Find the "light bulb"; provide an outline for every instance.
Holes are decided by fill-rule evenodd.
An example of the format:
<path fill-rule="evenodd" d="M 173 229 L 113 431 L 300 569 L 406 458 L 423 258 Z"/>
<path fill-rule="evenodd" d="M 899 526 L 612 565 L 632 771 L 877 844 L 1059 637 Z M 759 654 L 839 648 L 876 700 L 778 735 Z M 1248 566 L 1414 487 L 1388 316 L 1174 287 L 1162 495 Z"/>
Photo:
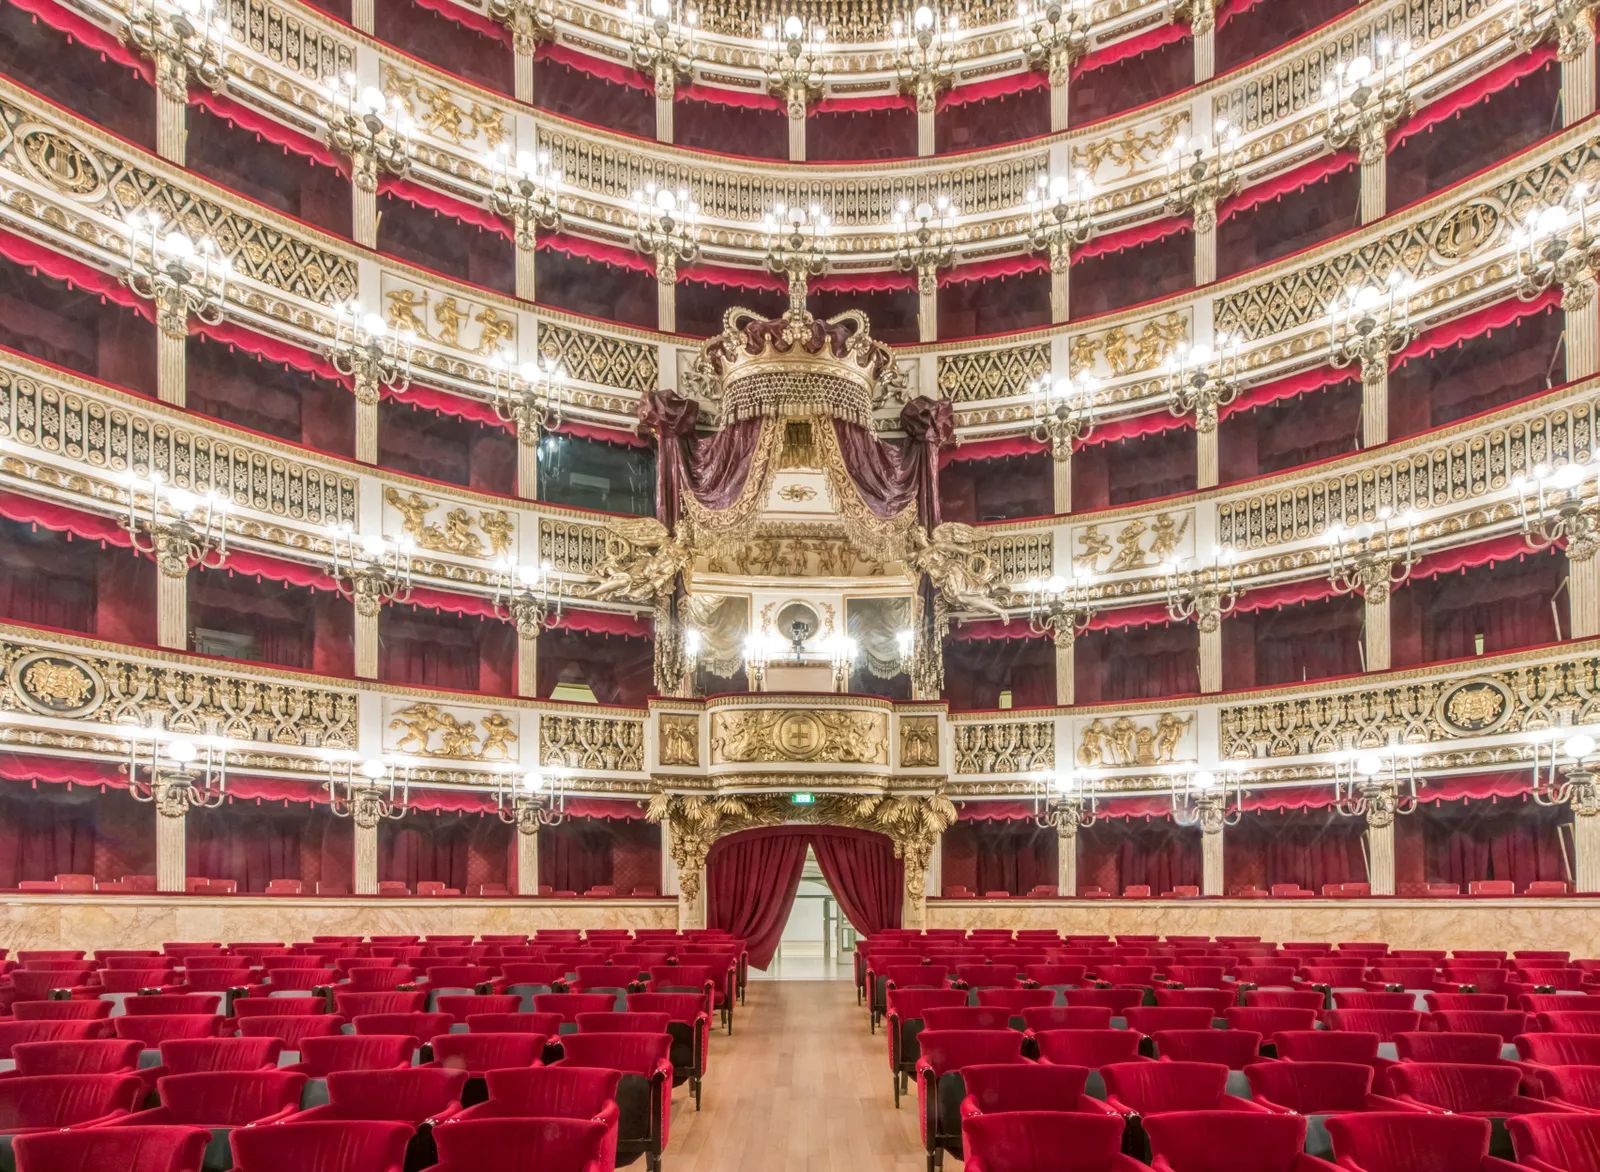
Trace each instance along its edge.
<path fill-rule="evenodd" d="M 1567 739 L 1563 746 L 1563 751 L 1567 756 L 1580 760 L 1595 752 L 1596 742 L 1593 737 L 1585 733 L 1579 733 Z"/>
<path fill-rule="evenodd" d="M 379 780 L 386 776 L 387 766 L 379 759 L 368 759 L 361 764 L 360 773 L 369 780 Z"/>
<path fill-rule="evenodd" d="M 1382 770 L 1382 760 L 1374 753 L 1362 753 L 1355 758 L 1354 767 L 1356 771 L 1366 777 L 1374 777 Z"/>
<path fill-rule="evenodd" d="M 195 760 L 198 753 L 197 747 L 192 741 L 185 739 L 175 739 L 167 744 L 165 748 L 166 755 L 173 761 L 181 765 L 185 765 Z"/>
<path fill-rule="evenodd" d="M 198 507 L 199 499 L 195 494 L 179 488 L 173 488 L 167 492 L 167 502 L 174 512 L 181 514 L 186 514 Z"/>
<path fill-rule="evenodd" d="M 784 31 L 786 39 L 793 40 L 798 40 L 802 38 L 804 29 L 803 24 L 798 16 L 791 15 L 784 21 Z"/>

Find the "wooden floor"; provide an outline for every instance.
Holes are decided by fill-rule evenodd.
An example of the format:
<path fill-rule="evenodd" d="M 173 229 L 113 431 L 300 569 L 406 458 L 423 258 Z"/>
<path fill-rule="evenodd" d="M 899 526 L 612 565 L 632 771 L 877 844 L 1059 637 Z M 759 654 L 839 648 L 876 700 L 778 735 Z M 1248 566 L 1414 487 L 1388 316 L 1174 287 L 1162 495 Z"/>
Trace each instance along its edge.
<path fill-rule="evenodd" d="M 884 1035 L 870 1033 L 866 1009 L 856 1006 L 854 985 L 848 981 L 750 981 L 746 1006 L 737 1011 L 734 1036 L 713 1033 L 701 1111 L 697 1114 L 684 1086 L 674 1096 L 670 1141 L 663 1163 L 664 1172 L 922 1172 L 926 1163 L 917 1134 L 915 1093 L 895 1110 Z M 946 1159 L 946 1169 L 960 1168 L 960 1162 Z"/>

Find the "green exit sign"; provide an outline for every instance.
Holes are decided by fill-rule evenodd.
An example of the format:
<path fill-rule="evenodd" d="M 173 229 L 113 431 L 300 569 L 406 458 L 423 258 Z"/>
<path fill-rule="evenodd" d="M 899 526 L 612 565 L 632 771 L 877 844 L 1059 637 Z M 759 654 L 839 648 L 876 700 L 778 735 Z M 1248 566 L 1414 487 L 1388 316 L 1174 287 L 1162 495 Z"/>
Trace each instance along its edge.
<path fill-rule="evenodd" d="M 815 798 L 814 794 L 807 792 L 796 792 L 791 794 L 791 804 L 802 805 L 814 804 Z"/>

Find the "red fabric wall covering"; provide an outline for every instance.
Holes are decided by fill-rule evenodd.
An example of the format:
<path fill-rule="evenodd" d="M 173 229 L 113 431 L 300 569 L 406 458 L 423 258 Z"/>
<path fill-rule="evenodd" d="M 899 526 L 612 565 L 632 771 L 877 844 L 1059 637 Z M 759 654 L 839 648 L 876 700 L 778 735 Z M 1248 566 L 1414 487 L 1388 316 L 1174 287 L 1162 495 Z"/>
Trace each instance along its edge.
<path fill-rule="evenodd" d="M 1194 694 L 1199 691 L 1198 670 L 1199 634 L 1193 624 L 1171 624 L 1134 628 L 1092 631 L 1077 638 L 1074 654 L 1075 702 L 1081 704 Z"/>
<path fill-rule="evenodd" d="M 138 55 L 112 35 L 102 30 L 54 0 L 13 0 L 18 7 L 33 14 L 53 27 L 69 35 L 121 65 L 136 70 L 150 83 L 154 84 L 154 66 L 150 61 Z"/>
<path fill-rule="evenodd" d="M 124 793 L 103 793 L 93 788 L 48 785 L 42 788 L 10 783 L 0 786 L 0 888 L 14 888 L 21 881 L 49 881 L 59 874 L 92 874 L 99 880 L 121 879 L 126 874 L 154 874 L 155 825 L 153 807 L 134 802 Z"/>
<path fill-rule="evenodd" d="M 1219 223 L 1269 200 L 1277 199 L 1291 193 L 1300 192 L 1334 174 L 1356 166 L 1357 160 L 1353 152 L 1339 151 L 1320 156 L 1291 170 L 1274 175 L 1254 184 L 1226 200 L 1218 207 L 1217 218 Z"/>
<path fill-rule="evenodd" d="M 1362 849 L 1363 819 L 1342 817 L 1329 810 L 1288 812 L 1248 811 L 1238 825 L 1227 828 L 1224 834 L 1224 873 L 1228 892 L 1245 885 L 1268 891 L 1274 884 L 1291 883 L 1320 893 L 1322 885 L 1367 881 L 1367 874 Z"/>
<path fill-rule="evenodd" d="M 959 821 L 941 836 L 941 882 L 942 888 L 965 887 L 980 896 L 995 891 L 1005 891 L 1013 895 L 1025 895 L 1038 886 L 1056 887 L 1058 879 L 1058 846 L 1056 833 L 1029 821 Z"/>
<path fill-rule="evenodd" d="M 1561 591 L 1567 571 L 1565 555 L 1554 549 L 1534 554 L 1517 534 L 1497 541 L 1431 556 L 1418 565 L 1416 578 L 1392 594 L 1391 635 L 1394 667 L 1462 659 L 1547 644 L 1569 634 Z"/>
<path fill-rule="evenodd" d="M 1072 466 L 1072 496 L 1075 513 L 1130 504 L 1194 491 L 1197 484 L 1197 447 L 1192 428 L 1192 417 L 1176 417 L 1165 411 L 1119 421 L 1095 430 L 1076 448 Z"/>
<path fill-rule="evenodd" d="M 1295 683 L 1300 681 L 1358 674 L 1363 670 L 1362 645 L 1364 606 L 1359 596 L 1341 596 L 1229 617 L 1223 626 L 1223 689 L 1235 690 Z"/>
<path fill-rule="evenodd" d="M 1222 422 L 1218 439 L 1220 482 L 1231 484 L 1352 454 L 1360 448 L 1361 393 L 1359 379 L 1349 378 L 1294 401 L 1288 399 L 1261 405 L 1249 411 L 1232 413 Z"/>
<path fill-rule="evenodd" d="M 1459 884 L 1464 892 L 1468 883 L 1485 880 L 1512 880 L 1520 893 L 1530 881 L 1571 881 L 1563 853 L 1560 826 L 1571 824 L 1571 809 L 1541 807 L 1523 797 L 1424 803 L 1414 814 L 1397 822 L 1406 832 L 1397 839 L 1397 892 L 1406 894 L 1404 883 L 1425 882 L 1447 882 Z"/>
<path fill-rule="evenodd" d="M 463 893 L 471 886 L 486 883 L 508 885 L 508 854 L 515 829 L 498 818 L 471 814 L 445 814 L 437 812 L 383 822 L 379 830 L 378 878 L 384 882 L 404 882 L 415 893 L 418 882 L 438 882 Z"/>
<path fill-rule="evenodd" d="M 1078 840 L 1078 890 L 1094 886 L 1118 895 L 1131 885 L 1147 885 L 1155 897 L 1180 885 L 1197 886 L 1201 883 L 1200 835 L 1195 828 L 1179 826 L 1167 820 L 1105 818 L 1080 833 Z"/>
<path fill-rule="evenodd" d="M 263 893 L 272 879 L 300 879 L 307 893 L 314 892 L 316 883 L 352 888 L 353 844 L 351 822 L 333 815 L 326 807 L 311 805 L 264 805 L 242 809 L 235 803 L 215 809 L 190 811 L 186 828 L 186 866 L 188 876 L 236 881 L 238 893 Z"/>
<path fill-rule="evenodd" d="M 1390 150 L 1402 143 L 1408 138 L 1513 85 L 1521 79 L 1542 69 L 1556 57 L 1556 47 L 1545 42 L 1526 53 L 1520 54 L 1489 72 L 1456 89 L 1413 114 L 1410 119 L 1390 135 Z"/>
<path fill-rule="evenodd" d="M 625 805 L 621 803 L 568 802 L 566 821 L 540 830 L 539 884 L 555 891 L 573 891 L 580 895 L 597 886 L 616 886 L 618 895 L 628 895 L 638 888 L 661 890 L 661 832 L 659 826 L 642 820 L 642 812 L 634 805 L 620 816 L 606 813 L 578 817 L 579 809 Z"/>

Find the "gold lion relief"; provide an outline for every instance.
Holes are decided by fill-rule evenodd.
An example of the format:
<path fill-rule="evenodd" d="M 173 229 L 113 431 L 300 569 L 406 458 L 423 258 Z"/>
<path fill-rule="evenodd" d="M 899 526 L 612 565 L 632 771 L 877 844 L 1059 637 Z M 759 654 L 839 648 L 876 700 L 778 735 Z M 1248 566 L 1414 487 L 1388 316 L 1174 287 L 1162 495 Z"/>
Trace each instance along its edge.
<path fill-rule="evenodd" d="M 801 762 L 888 765 L 888 713 L 821 710 L 767 710 L 716 712 L 711 717 L 711 764 Z"/>

